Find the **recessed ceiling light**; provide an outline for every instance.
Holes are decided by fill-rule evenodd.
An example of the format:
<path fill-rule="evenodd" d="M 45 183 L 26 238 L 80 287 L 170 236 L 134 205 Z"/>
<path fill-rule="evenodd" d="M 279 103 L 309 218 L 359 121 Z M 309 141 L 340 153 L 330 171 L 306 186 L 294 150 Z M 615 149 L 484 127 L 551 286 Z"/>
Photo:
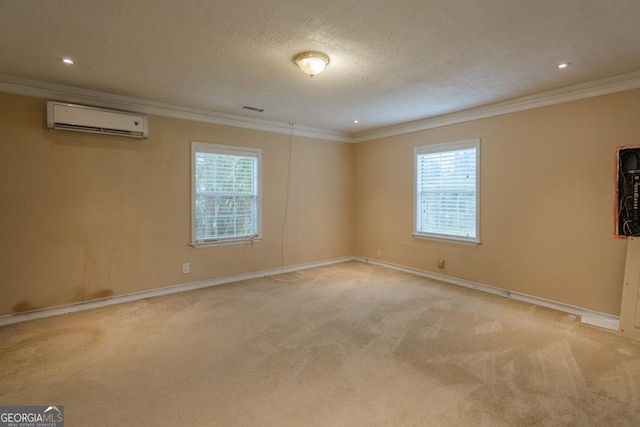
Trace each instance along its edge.
<path fill-rule="evenodd" d="M 359 122 L 360 121 L 356 119 L 354 120 L 353 121 L 354 124 L 358 124 Z"/>
<path fill-rule="evenodd" d="M 567 62 L 568 63 L 562 63 L 557 66 L 560 69 L 564 69 L 566 68 L 571 64 Z"/>
<path fill-rule="evenodd" d="M 66 64 L 71 65 L 75 64 L 74 63 L 74 62 L 71 58 L 65 57 L 60 59 L 62 60 L 61 61 Z"/>

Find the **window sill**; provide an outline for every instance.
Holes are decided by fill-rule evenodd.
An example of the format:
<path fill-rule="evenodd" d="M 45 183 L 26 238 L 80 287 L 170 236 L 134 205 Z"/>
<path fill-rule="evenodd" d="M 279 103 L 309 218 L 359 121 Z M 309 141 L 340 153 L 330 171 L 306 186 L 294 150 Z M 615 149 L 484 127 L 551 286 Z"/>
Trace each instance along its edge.
<path fill-rule="evenodd" d="M 261 241 L 263 238 L 260 236 L 256 236 L 252 237 L 248 237 L 229 239 L 212 239 L 189 243 L 191 247 L 198 248 L 220 246 L 239 244 L 244 244 L 248 243 L 252 244 L 257 241 Z"/>
<path fill-rule="evenodd" d="M 444 242 L 461 244 L 473 246 L 477 246 L 483 243 L 479 240 L 473 239 L 467 239 L 448 236 L 427 234 L 416 233 L 412 233 L 413 237 L 418 239 L 431 240 Z"/>

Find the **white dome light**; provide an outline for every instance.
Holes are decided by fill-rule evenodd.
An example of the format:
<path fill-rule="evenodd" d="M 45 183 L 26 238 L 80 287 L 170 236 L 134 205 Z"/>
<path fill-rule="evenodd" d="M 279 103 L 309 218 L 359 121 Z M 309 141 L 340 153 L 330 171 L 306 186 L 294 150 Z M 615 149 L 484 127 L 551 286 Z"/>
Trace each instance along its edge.
<path fill-rule="evenodd" d="M 330 61 L 328 56 L 324 54 L 317 52 L 305 52 L 297 55 L 294 59 L 294 61 L 300 69 L 300 70 L 311 77 L 323 71 Z"/>

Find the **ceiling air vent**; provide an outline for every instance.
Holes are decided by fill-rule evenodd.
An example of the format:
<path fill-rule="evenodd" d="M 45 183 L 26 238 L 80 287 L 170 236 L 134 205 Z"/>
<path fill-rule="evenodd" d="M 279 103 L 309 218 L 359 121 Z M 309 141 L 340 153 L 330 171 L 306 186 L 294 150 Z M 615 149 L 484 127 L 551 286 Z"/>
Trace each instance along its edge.
<path fill-rule="evenodd" d="M 255 107 L 247 106 L 243 106 L 242 109 L 248 110 L 261 113 L 265 111 L 265 109 L 263 109 Z"/>
<path fill-rule="evenodd" d="M 50 129 L 71 131 L 140 138 L 146 138 L 148 134 L 147 116 L 139 114 L 81 105 L 64 103 L 60 102 L 47 101 L 47 125 Z"/>

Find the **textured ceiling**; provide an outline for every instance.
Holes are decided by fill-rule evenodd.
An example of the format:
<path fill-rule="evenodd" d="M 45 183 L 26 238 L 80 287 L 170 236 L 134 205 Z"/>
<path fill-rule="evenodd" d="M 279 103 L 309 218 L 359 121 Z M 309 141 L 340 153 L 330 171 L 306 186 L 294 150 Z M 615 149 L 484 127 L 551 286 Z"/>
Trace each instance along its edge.
<path fill-rule="evenodd" d="M 354 134 L 640 70 L 640 0 L 631 0 L 327 0 L 322 2 L 306 0 L 89 0 L 1 0 L 0 5 L 0 75 L 53 83 L 232 115 L 288 123 Z M 325 72 L 311 79 L 297 69 L 291 58 L 304 50 L 320 50 L 332 58 Z M 76 65 L 66 66 L 58 60 L 65 55 L 74 58 Z M 266 109 L 263 113 L 242 110 L 245 105 Z M 557 70 L 556 64 L 567 61 L 572 64 L 567 70 Z"/>

